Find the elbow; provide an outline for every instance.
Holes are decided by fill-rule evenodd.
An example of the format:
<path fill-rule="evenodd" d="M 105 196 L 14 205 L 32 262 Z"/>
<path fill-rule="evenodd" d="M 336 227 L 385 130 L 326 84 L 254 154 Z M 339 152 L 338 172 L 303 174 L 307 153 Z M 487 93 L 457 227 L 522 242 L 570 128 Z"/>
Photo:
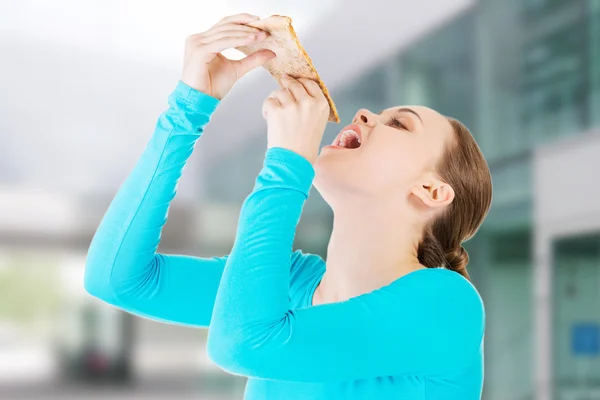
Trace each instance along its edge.
<path fill-rule="evenodd" d="M 88 294 L 101 300 L 109 302 L 109 300 L 113 297 L 112 288 L 109 281 L 109 277 L 102 272 L 105 270 L 105 261 L 97 258 L 88 254 L 85 265 L 83 285 L 85 290 Z"/>
<path fill-rule="evenodd" d="M 83 285 L 86 292 L 92 296 L 117 307 L 122 307 L 126 304 L 136 300 L 149 298 L 153 296 L 158 286 L 160 263 L 155 256 L 141 268 L 130 261 L 122 258 L 117 259 L 93 252 L 89 252 L 86 260 Z"/>
<path fill-rule="evenodd" d="M 251 349 L 243 343 L 235 343 L 234 341 L 223 338 L 216 337 L 210 333 L 210 328 L 206 349 L 208 358 L 216 365 L 225 371 L 232 374 L 245 376 L 247 377 L 256 376 L 256 367 L 253 362 L 253 355 Z"/>
<path fill-rule="evenodd" d="M 221 368 L 230 373 L 236 373 L 238 369 L 236 365 L 235 357 L 232 356 L 235 351 L 232 345 L 226 340 L 213 334 L 211 328 L 209 328 L 209 333 L 206 346 L 206 350 L 208 359 Z"/>
<path fill-rule="evenodd" d="M 87 271 L 87 266 L 86 271 L 84 278 L 83 286 L 85 291 L 90 295 L 94 297 L 98 298 L 102 300 L 105 296 L 106 292 L 106 288 L 103 287 L 96 282 L 90 275 Z"/>
<path fill-rule="evenodd" d="M 236 321 L 231 318 L 220 318 L 214 315 L 210 323 L 206 347 L 207 356 L 211 361 L 222 369 L 233 374 L 262 379 L 277 379 L 282 376 L 281 366 L 277 360 L 282 360 L 280 353 L 283 349 L 285 343 L 289 338 L 289 333 L 285 329 L 282 335 L 277 323 L 263 323 L 261 328 L 254 323 Z M 287 319 L 279 321 L 286 325 Z"/>
<path fill-rule="evenodd" d="M 112 290 L 110 287 L 110 266 L 107 265 L 110 261 L 107 256 L 107 251 L 100 246 L 100 242 L 96 233 L 89 246 L 84 265 L 84 273 L 83 286 L 85 291 L 92 296 L 105 301 L 112 297 Z"/>
<path fill-rule="evenodd" d="M 85 262 L 84 269 L 83 285 L 84 289 L 89 295 L 112 305 L 118 306 L 117 301 L 118 291 L 113 278 L 116 261 L 105 253 L 96 249 L 91 248 L 88 252 Z"/>

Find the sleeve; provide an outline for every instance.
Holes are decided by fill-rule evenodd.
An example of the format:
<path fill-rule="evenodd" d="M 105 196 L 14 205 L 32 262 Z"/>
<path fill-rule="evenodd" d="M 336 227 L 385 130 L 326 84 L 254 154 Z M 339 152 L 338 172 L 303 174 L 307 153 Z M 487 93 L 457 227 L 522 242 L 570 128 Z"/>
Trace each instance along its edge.
<path fill-rule="evenodd" d="M 450 271 L 440 270 L 415 271 L 378 290 L 341 302 L 291 310 L 287 291 L 290 281 L 289 266 L 295 229 L 314 176 L 311 164 L 299 155 L 281 148 L 268 149 L 263 168 L 257 179 L 254 190 L 245 201 L 242 209 L 235 243 L 226 265 L 216 299 L 207 347 L 209 357 L 223 369 L 232 373 L 256 378 L 302 382 L 321 382 L 363 379 L 407 374 L 432 376 L 456 373 L 477 354 L 483 335 L 483 309 L 479 296 L 465 279 Z"/>
<path fill-rule="evenodd" d="M 196 326 L 209 326 L 214 301 L 226 258 L 198 258 L 179 255 L 156 254 L 162 229 L 167 220 L 169 206 L 176 193 L 176 186 L 186 163 L 219 101 L 180 82 L 169 97 L 169 107 L 158 119 L 154 133 L 134 168 L 116 194 L 97 229 L 87 254 L 84 285 L 88 293 L 110 304 L 135 314 L 157 320 Z"/>

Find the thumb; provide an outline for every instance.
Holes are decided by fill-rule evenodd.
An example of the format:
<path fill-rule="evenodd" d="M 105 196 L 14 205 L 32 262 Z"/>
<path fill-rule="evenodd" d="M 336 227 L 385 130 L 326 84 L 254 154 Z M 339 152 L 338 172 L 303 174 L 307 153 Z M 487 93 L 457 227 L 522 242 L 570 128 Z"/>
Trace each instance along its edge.
<path fill-rule="evenodd" d="M 249 55 L 242 59 L 235 62 L 238 77 L 241 77 L 250 71 L 256 68 L 261 66 L 269 60 L 275 57 L 276 55 L 275 53 L 267 49 L 263 49 L 255 52 Z"/>

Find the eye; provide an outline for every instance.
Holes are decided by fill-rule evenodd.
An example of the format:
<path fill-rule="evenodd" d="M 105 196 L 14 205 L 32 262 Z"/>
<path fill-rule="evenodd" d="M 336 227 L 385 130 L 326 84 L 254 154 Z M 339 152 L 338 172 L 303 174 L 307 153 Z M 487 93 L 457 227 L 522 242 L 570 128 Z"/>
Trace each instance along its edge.
<path fill-rule="evenodd" d="M 405 130 L 409 130 L 408 129 L 404 124 L 394 117 L 393 116 L 390 120 L 390 125 L 397 127 L 399 127 Z"/>

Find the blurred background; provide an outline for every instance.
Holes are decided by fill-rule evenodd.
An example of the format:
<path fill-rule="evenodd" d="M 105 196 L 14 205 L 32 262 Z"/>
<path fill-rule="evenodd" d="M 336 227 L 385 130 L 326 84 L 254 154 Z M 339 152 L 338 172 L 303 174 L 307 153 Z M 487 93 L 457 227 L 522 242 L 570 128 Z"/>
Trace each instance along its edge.
<path fill-rule="evenodd" d="M 88 244 L 109 202 L 141 154 L 180 76 L 184 41 L 187 35 L 205 30 L 223 16 L 241 12 L 290 15 L 301 40 L 333 96 L 345 125 L 361 106 L 375 111 L 398 104 L 423 104 L 461 120 L 471 128 L 491 167 L 494 185 L 493 207 L 479 234 L 465 245 L 471 256 L 469 272 L 486 305 L 487 317 L 484 400 L 600 400 L 600 152 L 600 0 L 371 0 L 367 1 L 307 0 L 300 2 L 222 0 L 218 2 L 189 1 L 92 0 L 0 0 L 0 399 L 28 399 L 241 399 L 245 380 L 222 372 L 205 357 L 206 331 L 162 324 L 121 312 L 87 295 L 83 289 L 83 270 Z M 161 241 L 160 252 L 210 256 L 227 254 L 233 242 L 239 209 L 261 167 L 266 147 L 265 125 L 260 114 L 261 101 L 277 86 L 264 70 L 256 70 L 240 81 L 218 109 L 186 168 Z M 296 247 L 324 256 L 332 219 L 329 208 L 313 189 L 298 229 Z M 330 143 L 341 127 L 330 123 L 323 142 Z"/>

